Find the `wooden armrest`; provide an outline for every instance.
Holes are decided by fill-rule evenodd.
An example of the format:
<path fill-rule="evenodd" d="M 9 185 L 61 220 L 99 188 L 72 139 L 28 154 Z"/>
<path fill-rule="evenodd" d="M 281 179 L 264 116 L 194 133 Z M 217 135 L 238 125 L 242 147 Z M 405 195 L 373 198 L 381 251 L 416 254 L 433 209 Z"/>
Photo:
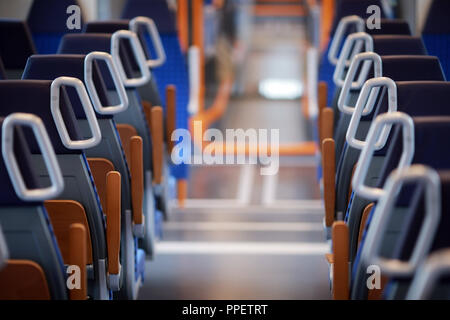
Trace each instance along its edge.
<path fill-rule="evenodd" d="M 342 221 L 338 221 L 333 224 L 332 231 L 333 263 L 333 300 L 345 300 L 349 299 L 349 235 L 348 226 Z"/>
<path fill-rule="evenodd" d="M 133 219 L 134 225 L 143 225 L 143 205 L 144 183 L 143 154 L 143 142 L 141 137 L 137 136 L 136 130 L 133 126 L 126 124 L 121 124 L 117 126 L 129 167 L 131 176 L 131 191 L 132 199 Z"/>
<path fill-rule="evenodd" d="M 131 157 L 130 142 L 132 137 L 134 136 L 138 136 L 137 131 L 132 125 L 126 124 L 116 124 L 117 129 L 119 133 L 122 145 L 123 150 L 124 150 L 127 162 L 129 165 L 131 162 Z"/>
<path fill-rule="evenodd" d="M 106 215 L 107 217 L 106 222 L 108 250 L 108 274 L 120 275 L 120 250 L 121 228 L 121 176 L 119 172 L 115 171 L 109 171 L 106 177 Z"/>
<path fill-rule="evenodd" d="M 162 180 L 163 161 L 164 143 L 163 136 L 164 138 L 163 125 L 163 111 L 161 107 L 154 107 L 151 112 L 151 119 L 152 123 L 151 128 L 153 153 L 152 151 L 153 161 L 153 182 L 156 184 L 161 184 Z"/>
<path fill-rule="evenodd" d="M 152 106 L 151 102 L 144 100 L 142 100 L 142 103 L 143 109 L 147 124 L 150 130 L 151 130 L 151 114 Z"/>
<path fill-rule="evenodd" d="M 53 227 L 54 233 L 56 238 L 65 264 L 69 264 L 71 254 L 70 227 L 74 224 L 80 224 L 86 229 L 86 264 L 93 264 L 92 245 L 89 226 L 86 213 L 84 207 L 79 202 L 71 200 L 46 200 L 44 203 L 46 209 Z"/>
<path fill-rule="evenodd" d="M 327 94 L 328 90 L 327 83 L 322 81 L 320 81 L 318 87 L 318 109 L 319 107 L 318 114 L 318 125 L 319 139 L 320 143 L 324 139 L 322 135 L 322 121 L 323 111 L 326 107 L 327 101 Z"/>
<path fill-rule="evenodd" d="M 114 170 L 114 166 L 109 160 L 101 158 L 88 158 L 88 162 L 92 173 L 99 197 L 106 216 L 106 236 L 108 252 L 108 273 L 111 275 L 120 275 L 120 250 L 121 228 L 121 174 Z"/>
<path fill-rule="evenodd" d="M 143 175 L 144 177 L 143 164 L 143 145 L 142 138 L 138 136 L 131 137 L 130 146 L 130 155 L 131 159 L 130 163 L 131 181 L 132 200 L 133 216 L 133 221 L 135 225 L 143 225 L 143 204 L 144 182 Z"/>
<path fill-rule="evenodd" d="M 173 141 L 171 139 L 171 134 L 175 131 L 176 127 L 176 87 L 173 85 L 168 85 L 166 88 L 166 110 L 167 114 L 166 119 L 167 123 L 166 124 L 166 139 L 168 147 L 168 153 L 170 154 L 174 145 Z"/>
<path fill-rule="evenodd" d="M 327 107 L 323 109 L 322 114 L 321 135 L 323 140 L 322 141 L 328 138 L 333 138 L 334 126 L 334 112 L 332 108 Z"/>
<path fill-rule="evenodd" d="M 324 198 L 325 214 L 325 223 L 327 227 L 331 227 L 334 221 L 335 215 L 335 199 L 336 195 L 335 176 L 335 143 L 333 139 L 328 138 L 323 141 L 322 146 L 322 159 L 323 181 Z"/>
<path fill-rule="evenodd" d="M 86 267 L 87 259 L 87 245 L 86 238 L 87 234 L 86 229 L 84 225 L 79 223 L 75 223 L 70 225 L 69 233 L 70 243 L 70 251 L 69 266 L 78 266 L 80 273 L 80 288 L 72 288 L 69 292 L 70 300 L 87 300 L 87 271 Z"/>

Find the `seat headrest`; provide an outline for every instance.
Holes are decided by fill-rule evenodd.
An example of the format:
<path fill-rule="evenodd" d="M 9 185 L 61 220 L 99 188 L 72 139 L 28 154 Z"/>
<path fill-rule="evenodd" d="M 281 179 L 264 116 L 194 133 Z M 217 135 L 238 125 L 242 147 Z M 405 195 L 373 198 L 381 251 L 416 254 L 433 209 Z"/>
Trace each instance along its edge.
<path fill-rule="evenodd" d="M 45 126 L 51 140 L 53 146 L 57 154 L 80 154 L 81 150 L 72 150 L 68 149 L 63 145 L 58 132 L 51 112 L 50 103 L 50 97 L 52 81 L 42 80 L 6 80 L 0 82 L 0 116 L 5 117 L 10 114 L 16 112 L 32 113 L 41 118 Z M 60 110 L 69 134 L 72 139 L 81 140 L 81 134 L 79 133 L 74 112 L 65 88 L 62 86 L 60 94 Z M 27 141 L 34 141 L 30 145 L 31 152 L 35 153 L 39 153 L 39 148 L 32 138 L 28 139 L 27 135 Z"/>
<path fill-rule="evenodd" d="M 29 56 L 36 53 L 30 31 L 25 21 L 13 19 L 0 19 L 0 56 L 2 59 L 6 70 L 19 69 L 23 69 Z"/>
<path fill-rule="evenodd" d="M 424 117 L 413 117 L 415 137 L 415 150 L 412 164 L 422 164 L 430 167 L 436 170 L 450 169 L 450 149 L 441 147 L 446 144 L 447 138 L 450 133 L 450 116 L 426 116 Z M 398 130 L 396 138 L 394 139 L 392 148 L 397 148 L 390 155 L 394 161 L 400 159 L 403 146 L 400 129 Z M 401 205 L 407 206 L 411 198 L 411 192 L 403 192 L 397 202 Z M 385 172 L 388 174 L 391 172 Z"/>
<path fill-rule="evenodd" d="M 395 251 L 395 256 L 403 260 L 408 259 L 411 255 L 416 243 L 417 236 L 422 228 L 423 220 L 425 212 L 423 188 L 417 188 L 416 192 L 411 196 L 412 203 L 404 203 L 404 206 L 408 206 L 410 208 L 407 214 L 408 219 L 404 224 L 404 232 Z M 435 234 L 430 236 L 434 238 L 430 252 L 444 248 L 450 247 L 450 234 L 448 231 L 450 227 L 450 198 L 450 170 L 443 170 L 437 170 L 440 179 L 441 189 L 441 215 L 437 230 Z M 402 194 L 407 199 L 408 190 L 402 190 Z"/>
<path fill-rule="evenodd" d="M 402 82 L 396 82 L 397 86 L 398 102 L 398 111 L 402 111 L 415 117 L 424 116 L 450 116 L 450 82 L 440 81 L 410 81 Z"/>
<path fill-rule="evenodd" d="M 413 117 L 414 125 L 415 138 L 414 142 L 415 146 L 415 150 L 412 163 L 426 165 L 438 170 L 441 169 L 450 169 L 450 150 L 442 147 L 446 145 L 450 131 L 450 111 L 445 114 L 436 116 L 432 114 L 424 116 Z M 386 155 L 386 160 L 380 173 L 379 187 L 382 187 L 390 174 L 397 166 L 400 160 L 403 148 L 402 130 L 397 126 L 390 135 L 389 146 Z M 408 199 L 402 196 L 401 203 L 406 203 Z"/>
<path fill-rule="evenodd" d="M 22 79 L 49 80 L 53 80 L 61 76 L 73 77 L 84 80 L 84 67 L 85 55 L 65 54 L 57 55 L 33 55 L 28 60 L 23 75 Z M 96 61 L 94 61 L 93 68 L 93 80 L 99 96 L 100 100 L 103 105 L 110 105 L 106 86 L 101 75 L 100 70 Z M 72 90 L 67 90 L 73 108 L 76 116 L 79 119 L 86 119 L 86 115 L 74 89 L 70 88 Z M 111 118 L 111 115 L 103 115 L 96 113 L 97 118 Z"/>
<path fill-rule="evenodd" d="M 128 30 L 129 28 L 129 24 L 130 20 L 128 19 L 121 19 L 119 20 L 97 21 L 89 22 L 85 25 L 84 30 L 84 32 L 89 33 L 114 33 L 115 31 L 122 30 Z"/>
<path fill-rule="evenodd" d="M 421 37 L 408 36 L 404 35 L 374 35 L 373 38 L 374 47 L 374 51 L 380 55 L 426 55 L 427 52 Z"/>
<path fill-rule="evenodd" d="M 176 26 L 175 13 L 170 9 L 166 0 L 154 0 L 150 1 L 142 0 L 127 0 L 123 10 L 121 18 L 126 19 L 132 19 L 138 16 L 144 16 L 153 19 L 160 33 L 162 34 L 177 33 Z"/>
<path fill-rule="evenodd" d="M 59 54 L 87 54 L 93 51 L 100 51 L 109 53 L 111 50 L 111 34 L 97 33 L 93 34 L 68 34 L 63 37 L 60 44 L 58 51 Z"/>
<path fill-rule="evenodd" d="M 33 166 L 31 158 L 31 153 L 26 140 L 22 127 L 16 127 L 14 131 L 14 154 L 21 173 L 27 188 L 32 189 L 40 187 L 36 173 L 33 169 Z M 21 205 L 35 205 L 36 203 L 25 202 L 18 197 L 15 191 L 4 162 L 4 158 L 0 155 L 0 179 L 1 183 L 0 202 L 0 206 Z M 0 117 L 0 146 L 2 139 L 2 132 L 4 117 Z"/>
<path fill-rule="evenodd" d="M 450 116 L 450 82 L 440 81 L 401 81 L 396 82 L 397 90 L 397 99 L 398 103 L 397 110 L 405 113 L 413 117 L 428 116 Z M 387 112 L 388 108 L 388 104 L 386 95 L 384 95 L 375 113 L 379 114 Z"/>
<path fill-rule="evenodd" d="M 56 1 L 52 0 L 34 0 L 27 17 L 28 24 L 32 33 L 59 33 L 80 32 L 80 30 L 69 30 L 66 25 L 68 16 L 66 12 L 67 8 L 72 5 L 79 5 L 78 1 L 74 0 L 60 0 Z M 81 14 L 81 21 L 83 21 Z"/>
<path fill-rule="evenodd" d="M 439 59 L 433 56 L 407 55 L 400 55 L 398 56 L 382 56 L 383 76 L 388 77 L 396 81 L 414 81 L 418 80 L 427 81 L 445 81 L 445 79 Z"/>
<path fill-rule="evenodd" d="M 400 55 L 398 56 L 382 56 L 383 76 L 390 78 L 395 81 L 446 81 L 438 58 L 431 56 L 418 56 Z M 377 100 L 376 111 L 368 115 L 362 117 L 362 121 L 370 121 L 380 113 L 387 112 L 387 105 L 386 88 L 383 88 Z M 373 77 L 373 72 L 370 77 Z"/>
<path fill-rule="evenodd" d="M 341 19 L 347 16 L 356 15 L 364 19 L 368 17 L 367 8 L 372 5 L 376 5 L 383 9 L 381 0 L 338 0 L 335 5 L 335 11 L 333 23 L 332 31 L 331 35 L 333 35 Z M 382 10 L 381 11 L 382 18 L 386 18 L 386 13 Z"/>
<path fill-rule="evenodd" d="M 397 110 L 405 113 L 413 117 L 450 116 L 450 104 L 448 103 L 450 100 L 450 83 L 442 81 L 403 81 L 399 82 L 396 82 L 397 88 L 397 99 L 398 103 Z M 372 114 L 372 118 L 380 114 L 388 112 L 388 103 L 386 93 L 384 89 L 383 95 L 379 100 L 376 109 Z M 378 155 L 385 155 L 389 153 L 389 147 L 394 136 L 392 131 L 387 142 L 386 147 L 375 153 Z"/>
<path fill-rule="evenodd" d="M 87 23 L 85 27 L 85 33 L 113 33 L 120 30 L 129 30 L 129 26 L 130 20 L 121 20 L 97 21 Z M 128 41 L 121 41 L 121 46 L 123 45 L 130 58 L 131 67 L 132 67 L 134 71 L 139 71 L 139 67 L 133 55 L 131 46 Z M 145 34 L 144 28 L 141 25 L 137 34 L 137 35 L 147 58 L 151 58 L 151 54 L 148 47 L 146 43 Z"/>
<path fill-rule="evenodd" d="M 428 13 L 428 16 L 423 30 L 423 34 L 450 34 L 450 21 L 449 17 L 450 7 L 450 1 L 446 0 L 434 0 L 432 3 Z"/>
<path fill-rule="evenodd" d="M 85 55 L 91 52 L 96 51 L 106 52 L 111 53 L 111 40 L 112 34 L 102 33 L 85 33 L 83 34 L 67 34 L 62 38 L 58 52 L 60 54 L 81 54 Z M 120 45 L 119 52 L 124 69 L 128 77 L 133 76 L 133 70 L 132 58 L 124 45 Z M 108 89 L 113 89 L 114 85 L 112 79 L 104 68 L 101 68 L 103 78 Z"/>
<path fill-rule="evenodd" d="M 366 27 L 366 32 L 372 35 L 411 35 L 411 32 L 410 27 L 407 21 L 399 19 L 381 19 L 381 23 L 380 24 L 381 28 L 379 29 L 367 29 Z"/>

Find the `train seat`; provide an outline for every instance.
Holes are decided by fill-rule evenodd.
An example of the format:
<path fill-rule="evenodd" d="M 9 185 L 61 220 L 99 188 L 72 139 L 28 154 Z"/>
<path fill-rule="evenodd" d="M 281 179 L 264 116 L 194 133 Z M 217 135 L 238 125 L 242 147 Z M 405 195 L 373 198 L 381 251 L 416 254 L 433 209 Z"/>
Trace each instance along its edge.
<path fill-rule="evenodd" d="M 368 293 L 367 287 L 359 282 L 367 276 L 365 269 L 369 263 L 374 262 L 372 258 L 374 239 L 376 239 L 379 250 L 378 254 L 388 258 L 407 259 L 407 255 L 411 252 L 411 248 L 402 247 L 402 235 L 408 234 L 410 236 L 419 234 L 410 230 L 418 230 L 410 227 L 411 225 L 418 224 L 420 220 L 420 213 L 423 217 L 423 205 L 420 199 L 424 189 L 408 185 L 398 194 L 398 199 L 392 204 L 396 207 L 385 208 L 383 203 L 389 190 L 386 176 L 390 174 L 389 170 L 392 166 L 392 160 L 399 160 L 399 154 L 410 147 L 404 147 L 406 142 L 401 129 L 396 127 L 387 155 L 386 168 L 381 171 L 379 186 L 384 185 L 386 193 L 371 212 L 367 220 L 365 233 L 361 241 L 357 256 L 353 265 L 352 280 L 352 298 L 363 299 Z M 435 170 L 449 170 L 448 153 L 440 147 L 440 143 L 449 132 L 450 128 L 450 117 L 441 115 L 436 117 L 412 117 L 414 141 L 406 144 L 413 144 L 412 156 L 407 163 L 426 165 Z M 382 231 L 377 228 L 382 212 L 390 216 Z M 385 289 L 395 296 L 394 291 L 398 293 L 397 298 L 400 298 L 400 294 L 405 294 L 404 287 L 400 286 L 393 290 L 390 284 Z M 432 248 L 433 237 L 431 229 L 427 235 L 428 243 L 421 248 Z M 404 273 L 401 277 L 411 279 L 411 274 Z M 416 242 L 408 242 L 408 246 L 413 246 Z M 378 231 L 376 235 L 372 234 L 374 230 Z M 389 192 L 395 196 L 396 192 Z M 440 221 L 445 224 L 446 219 Z M 437 246 L 438 250 L 443 246 Z M 393 278 L 395 279 L 394 273 L 392 273 Z"/>
<path fill-rule="evenodd" d="M 64 187 L 61 171 L 56 160 L 55 154 L 42 121 L 34 115 L 22 113 L 14 113 L 0 119 L 0 132 L 3 155 L 0 159 L 0 173 L 2 184 L 2 190 L 0 198 L 0 223 L 2 227 L 2 238 L 5 242 L 2 248 L 8 250 L 9 256 L 0 270 L 0 299 L 67 299 L 69 295 L 66 286 L 66 272 L 58 245 L 46 210 L 43 202 L 60 194 Z M 25 127 L 33 128 L 34 139 L 39 141 L 42 154 L 46 156 L 46 165 L 51 176 L 51 183 L 44 186 L 38 182 L 38 172 L 34 170 L 29 144 L 25 131 Z M 5 153 L 14 154 L 6 158 Z"/>
<path fill-rule="evenodd" d="M 86 149 L 90 144 L 94 145 L 100 141 L 101 135 L 96 119 L 89 101 L 85 106 L 85 111 L 91 125 L 91 136 L 85 140 L 80 133 L 69 97 L 64 86 L 60 87 L 58 100 L 58 93 L 52 91 L 52 81 L 36 80 L 6 80 L 0 82 L 0 98 L 5 102 L 0 109 L 1 116 L 6 116 L 14 112 L 21 112 L 32 113 L 40 117 L 44 123 L 49 134 L 63 174 L 65 187 L 62 193 L 53 200 L 66 200 L 77 201 L 85 210 L 89 228 L 92 247 L 92 265 L 89 269 L 90 290 L 89 295 L 95 299 L 109 299 L 109 293 L 107 285 L 107 278 L 114 278 L 113 274 L 107 277 L 107 247 L 105 231 L 104 211 L 101 206 L 94 182 L 84 152 L 78 148 Z M 48 180 L 44 162 L 35 143 L 30 145 L 33 164 L 41 183 L 45 184 Z M 54 105 L 56 110 L 59 99 L 59 112 L 55 112 L 62 118 L 54 117 L 51 111 L 51 96 L 55 96 Z M 81 82 L 75 81 L 77 86 L 82 86 Z M 63 119 L 63 125 L 56 120 Z M 58 88 L 56 81 L 53 87 Z"/>
<path fill-rule="evenodd" d="M 176 128 L 182 128 L 187 129 L 189 117 L 188 108 L 190 97 L 189 77 L 186 59 L 181 49 L 176 26 L 175 14 L 169 7 L 167 1 L 161 0 L 157 0 L 150 2 L 135 0 L 128 0 L 125 5 L 121 17 L 124 19 L 132 19 L 139 16 L 143 16 L 153 19 L 158 29 L 166 55 L 166 62 L 162 65 L 152 70 L 155 78 L 163 107 L 167 104 L 166 97 L 163 93 L 169 85 L 174 85 L 176 89 Z M 188 175 L 188 166 L 183 164 L 171 166 L 171 172 L 177 180 L 182 179 L 186 179 Z M 147 37 L 148 47 L 152 49 L 151 54 L 154 58 L 157 56 L 149 37 Z"/>
<path fill-rule="evenodd" d="M 396 81 L 417 81 L 421 80 L 426 81 L 443 81 L 444 78 L 439 61 L 436 57 L 426 56 L 381 56 L 382 70 L 382 75 Z M 338 164 L 336 168 L 336 212 L 345 212 L 349 201 L 348 196 L 351 178 L 351 174 L 360 154 L 360 150 L 344 141 L 342 151 L 339 157 Z M 362 117 L 357 128 L 356 136 L 360 139 L 364 139 L 367 133 L 375 113 L 371 113 Z M 346 126 L 337 127 L 343 131 L 335 134 L 341 134 L 345 138 L 352 115 L 341 113 L 341 119 L 340 124 L 346 122 Z M 386 88 L 382 88 L 376 105 L 380 104 L 386 94 Z"/>
<path fill-rule="evenodd" d="M 154 235 L 153 229 L 155 218 L 161 212 L 155 211 L 154 192 L 152 183 L 153 179 L 153 165 L 152 138 L 148 122 L 142 105 L 140 96 L 137 91 L 134 85 L 130 86 L 125 83 L 125 87 L 129 103 L 127 112 L 118 113 L 114 115 L 114 119 L 117 124 L 131 125 L 142 139 L 143 143 L 144 171 L 144 188 L 145 192 L 144 201 L 144 209 L 145 223 L 148 227 L 144 243 L 144 247 L 148 253 L 153 252 L 153 242 L 152 235 Z M 110 34 L 76 34 L 66 35 L 61 42 L 59 53 L 64 54 L 88 54 L 93 51 L 110 52 L 112 35 Z M 120 58 L 127 73 L 132 75 L 132 69 L 130 65 L 131 58 L 127 53 L 124 46 L 119 46 Z M 106 71 L 100 66 L 102 74 L 104 75 L 105 83 L 108 90 L 108 96 L 113 102 L 116 93 Z M 146 66 L 140 66 L 146 68 Z"/>

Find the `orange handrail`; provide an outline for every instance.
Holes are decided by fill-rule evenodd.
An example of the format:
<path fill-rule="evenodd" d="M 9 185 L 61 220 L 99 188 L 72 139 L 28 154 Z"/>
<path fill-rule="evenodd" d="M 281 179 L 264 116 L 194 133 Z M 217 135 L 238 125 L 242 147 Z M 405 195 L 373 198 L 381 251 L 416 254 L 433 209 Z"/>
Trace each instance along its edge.
<path fill-rule="evenodd" d="M 321 19 L 322 23 L 321 28 L 321 45 L 320 43 L 321 50 L 325 50 L 327 46 L 330 39 L 330 34 L 333 22 L 334 16 L 335 4 L 335 0 L 322 0 L 322 14 Z"/>
<path fill-rule="evenodd" d="M 205 65 L 204 56 L 204 21 L 203 4 L 203 0 L 193 0 L 192 5 L 192 11 L 193 37 L 192 41 L 194 46 L 198 47 L 200 54 L 200 79 L 199 102 L 199 111 L 204 110 L 205 79 L 204 68 Z"/>
<path fill-rule="evenodd" d="M 178 35 L 181 48 L 184 54 L 185 52 L 186 54 L 189 44 L 189 25 L 188 4 L 188 0 L 178 0 L 177 17 Z"/>

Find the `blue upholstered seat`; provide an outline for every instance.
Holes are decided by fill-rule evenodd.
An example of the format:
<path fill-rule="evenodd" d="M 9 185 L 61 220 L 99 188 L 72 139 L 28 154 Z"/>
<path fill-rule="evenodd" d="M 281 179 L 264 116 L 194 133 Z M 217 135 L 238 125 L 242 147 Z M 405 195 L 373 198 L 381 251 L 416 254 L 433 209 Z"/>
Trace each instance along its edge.
<path fill-rule="evenodd" d="M 450 2 L 445 0 L 433 0 L 424 28 L 422 32 L 424 42 L 430 55 L 438 56 L 441 61 L 446 78 L 446 79 L 450 79 L 450 19 L 448 19 L 448 14 L 450 11 Z"/>
<path fill-rule="evenodd" d="M 3 157 L 0 157 L 0 179 L 1 183 L 0 202 L 0 222 L 8 248 L 10 259 L 21 260 L 28 260 L 38 264 L 43 270 L 47 283 L 51 299 L 67 299 L 67 293 L 65 285 L 66 277 L 61 254 L 46 210 L 41 201 L 27 202 L 18 197 L 14 188 Z M 41 187 L 31 159 L 31 153 L 26 135 L 21 127 L 16 127 L 14 134 L 14 144 L 13 148 L 17 162 L 27 188 L 34 189 Z M 4 117 L 0 117 L 0 142 L 2 139 Z"/>
<path fill-rule="evenodd" d="M 52 0 L 34 0 L 27 17 L 27 20 L 38 54 L 52 54 L 56 53 L 61 39 L 66 33 L 81 32 L 81 28 L 72 30 L 67 27 L 67 20 L 70 16 L 70 14 L 66 12 L 69 7 L 74 5 L 79 6 L 78 0 L 60 0 L 56 1 Z M 82 28 L 83 20 L 83 15 L 81 14 L 80 19 Z"/>
<path fill-rule="evenodd" d="M 189 116 L 187 108 L 189 100 L 189 80 L 186 59 L 182 52 L 177 33 L 176 26 L 175 15 L 173 11 L 169 9 L 167 2 L 163 0 L 156 0 L 151 2 L 139 0 L 128 0 L 126 3 L 122 13 L 122 18 L 127 19 L 131 19 L 138 16 L 145 16 L 154 20 L 158 28 L 164 48 L 166 53 L 167 59 L 165 64 L 152 70 L 155 77 L 162 104 L 165 107 L 165 92 L 167 85 L 175 85 L 177 90 L 176 97 L 177 108 L 176 111 L 176 127 L 187 129 Z M 186 165 L 182 164 L 171 168 L 172 174 L 178 179 L 183 179 L 187 177 L 188 169 Z M 151 47 L 150 40 L 147 38 L 150 47 Z"/>

